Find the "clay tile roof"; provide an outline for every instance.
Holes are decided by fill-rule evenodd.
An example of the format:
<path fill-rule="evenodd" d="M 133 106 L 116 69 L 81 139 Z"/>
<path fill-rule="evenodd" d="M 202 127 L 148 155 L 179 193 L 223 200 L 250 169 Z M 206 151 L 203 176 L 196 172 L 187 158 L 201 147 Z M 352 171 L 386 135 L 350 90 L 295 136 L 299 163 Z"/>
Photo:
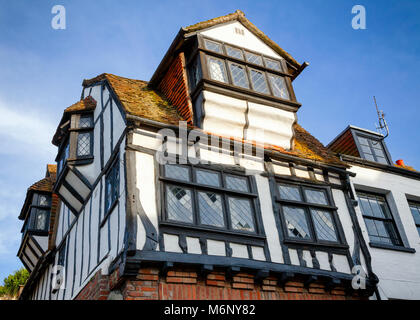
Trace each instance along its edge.
<path fill-rule="evenodd" d="M 404 165 L 392 164 L 396 167 L 397 167 L 401 168 L 415 172 L 417 172 L 417 170 L 415 170 L 412 166 Z"/>
<path fill-rule="evenodd" d="M 183 31 L 189 33 L 194 32 L 208 28 L 218 24 L 224 23 L 232 21 L 237 20 L 239 21 L 266 44 L 283 57 L 294 66 L 299 69 L 301 65 L 287 52 L 283 49 L 260 30 L 252 23 L 246 18 L 244 13 L 240 10 L 236 10 L 235 12 L 222 16 L 194 24 L 187 27 L 182 28 Z"/>
<path fill-rule="evenodd" d="M 125 111 L 129 114 L 165 123 L 177 125 L 179 121 L 184 120 L 177 111 L 176 108 L 171 105 L 158 93 L 154 90 L 148 87 L 146 81 L 131 79 L 118 76 L 112 74 L 104 73 L 92 79 L 86 80 L 83 81 L 83 86 L 88 86 L 101 81 L 105 80 L 108 82 Z"/>
<path fill-rule="evenodd" d="M 51 192 L 53 188 L 53 183 L 49 176 L 38 181 L 28 188 L 28 190 L 41 191 L 47 192 Z"/>
<path fill-rule="evenodd" d="M 47 164 L 47 170 L 46 177 L 50 177 L 50 178 L 54 184 L 56 180 L 57 166 L 58 165 L 52 164 Z"/>
<path fill-rule="evenodd" d="M 329 150 L 318 140 L 298 124 L 296 123 L 294 126 L 295 136 L 295 140 L 294 153 L 302 157 L 313 160 L 316 160 L 342 166 L 347 166 L 344 162 L 340 161 L 339 158 L 334 155 L 334 153 Z"/>
<path fill-rule="evenodd" d="M 63 111 L 66 113 L 70 112 L 85 111 L 90 111 L 95 109 L 96 107 L 96 101 L 90 96 L 89 96 L 81 100 L 70 106 Z"/>

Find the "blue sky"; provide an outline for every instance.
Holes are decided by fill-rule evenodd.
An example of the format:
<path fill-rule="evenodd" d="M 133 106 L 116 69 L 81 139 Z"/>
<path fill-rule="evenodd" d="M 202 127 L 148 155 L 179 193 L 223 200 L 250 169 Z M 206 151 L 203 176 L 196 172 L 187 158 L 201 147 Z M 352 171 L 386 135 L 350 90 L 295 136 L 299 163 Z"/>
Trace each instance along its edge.
<path fill-rule="evenodd" d="M 21 266 L 16 254 L 19 246 L 21 222 L 17 218 L 24 199 L 27 187 L 44 176 L 46 163 L 53 163 L 56 151 L 50 142 L 63 110 L 80 98 L 82 80 L 105 72 L 148 81 L 180 27 L 225 14 L 241 9 L 252 22 L 300 62 L 308 61 L 311 65 L 293 82 L 297 98 L 303 105 L 298 113 L 298 121 L 325 145 L 349 124 L 374 130 L 377 118 L 372 96 L 376 95 L 379 106 L 385 111 L 391 132 L 386 142 L 394 161 L 401 158 L 409 165 L 420 168 L 419 120 L 420 87 L 418 77 L 420 73 L 420 1 L 287 0 L 255 1 L 133 1 L 92 0 L 88 1 L 46 1 L 0 0 L 0 281 L 11 272 Z M 357 4 L 365 5 L 367 15 L 367 30 L 355 30 L 351 28 L 352 7 Z M 66 6 L 66 30 L 51 29 L 52 7 L 58 4 Z"/>

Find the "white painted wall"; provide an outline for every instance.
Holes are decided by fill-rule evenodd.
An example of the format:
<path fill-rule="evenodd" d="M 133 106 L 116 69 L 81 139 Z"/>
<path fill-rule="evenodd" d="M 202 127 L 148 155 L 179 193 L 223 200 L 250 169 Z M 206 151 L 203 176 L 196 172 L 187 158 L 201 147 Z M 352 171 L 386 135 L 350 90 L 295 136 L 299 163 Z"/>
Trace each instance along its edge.
<path fill-rule="evenodd" d="M 265 44 L 262 40 L 257 37 L 252 33 L 243 25 L 239 21 L 227 22 L 229 23 L 221 24 L 198 32 L 202 35 L 228 43 L 247 49 L 278 59 L 283 59 L 275 51 Z M 238 34 L 235 30 L 235 28 L 242 30 L 244 34 Z"/>
<path fill-rule="evenodd" d="M 420 238 L 414 223 L 407 201 L 407 195 L 420 197 L 420 181 L 402 176 L 373 169 L 356 166 L 352 166 L 350 170 L 356 173 L 356 177 L 351 179 L 353 185 L 360 189 L 360 186 L 382 190 L 387 193 L 386 197 L 388 202 L 393 200 L 397 209 L 391 213 L 400 217 L 409 247 L 416 249 L 416 254 L 369 247 L 372 258 L 372 266 L 374 271 L 380 280 L 379 284 L 380 292 L 382 298 L 397 299 L 420 299 Z M 365 240 L 369 244 L 369 239 L 366 227 L 359 207 L 355 207 Z"/>
<path fill-rule="evenodd" d="M 227 137 L 257 141 L 263 144 L 269 144 L 279 146 L 287 149 L 291 149 L 291 142 L 293 135 L 293 131 L 292 127 L 295 121 L 295 113 L 276 108 L 266 105 L 249 102 L 239 99 L 207 91 L 203 91 L 204 100 L 203 105 L 204 113 L 204 117 L 202 121 L 202 129 L 207 132 Z"/>

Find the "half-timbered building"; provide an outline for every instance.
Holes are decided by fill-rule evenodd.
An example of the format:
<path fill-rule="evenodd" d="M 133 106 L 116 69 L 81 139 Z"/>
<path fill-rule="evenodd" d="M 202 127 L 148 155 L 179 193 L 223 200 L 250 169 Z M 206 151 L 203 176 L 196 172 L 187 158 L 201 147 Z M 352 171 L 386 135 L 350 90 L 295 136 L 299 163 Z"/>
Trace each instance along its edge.
<path fill-rule="evenodd" d="M 52 141 L 58 148 L 56 177 L 45 194 L 59 197 L 60 201 L 49 223 L 51 232 L 39 234 L 46 238 L 41 241 L 27 230 L 19 255 L 32 274 L 21 295 L 21 299 L 330 299 L 357 299 L 378 298 L 376 269 L 381 270 L 381 262 L 373 263 L 373 256 L 356 203 L 355 184 L 360 183 L 351 163 L 336 156 L 334 148 L 328 149 L 297 123 L 299 103 L 293 89 L 293 81 L 308 64 L 298 62 L 250 22 L 241 11 L 180 29 L 149 82 L 131 79 L 105 73 L 83 82 L 81 100 L 65 109 Z M 28 212 L 38 210 L 39 200 L 32 198 L 37 189 L 31 188 L 20 217 L 27 220 Z M 46 243 L 32 256 L 39 242 Z"/>

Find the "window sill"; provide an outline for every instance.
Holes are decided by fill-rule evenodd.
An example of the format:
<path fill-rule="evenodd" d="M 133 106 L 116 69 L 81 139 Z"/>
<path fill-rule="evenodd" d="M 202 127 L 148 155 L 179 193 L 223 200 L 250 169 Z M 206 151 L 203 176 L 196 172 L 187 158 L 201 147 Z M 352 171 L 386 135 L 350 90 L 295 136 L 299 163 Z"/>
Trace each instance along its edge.
<path fill-rule="evenodd" d="M 391 250 L 396 251 L 411 253 L 415 253 L 417 251 L 413 248 L 410 248 L 397 246 L 384 244 L 379 243 L 375 243 L 369 242 L 370 247 L 375 248 Z"/>
<path fill-rule="evenodd" d="M 231 239 L 233 242 L 234 238 L 236 241 L 243 242 L 241 239 L 247 239 L 252 242 L 265 242 L 266 238 L 265 235 L 254 233 L 248 233 L 244 232 L 227 230 L 223 229 L 218 229 L 209 227 L 192 225 L 188 224 L 179 223 L 175 222 L 161 221 L 159 225 L 162 232 L 172 232 L 185 234 L 187 236 L 196 237 L 205 236 L 209 236 L 209 238 L 219 238 L 222 240 Z"/>
<path fill-rule="evenodd" d="M 347 244 L 337 243 L 318 243 L 306 241 L 302 241 L 290 239 L 285 239 L 283 244 L 290 245 L 299 246 L 306 247 L 304 246 L 315 248 L 324 248 L 329 249 L 327 248 L 342 249 L 349 249 L 349 247 Z"/>
<path fill-rule="evenodd" d="M 92 156 L 87 156 L 89 157 L 84 157 L 69 159 L 67 160 L 69 164 L 74 165 L 80 165 L 89 164 L 93 162 L 94 161 L 94 157 Z"/>

